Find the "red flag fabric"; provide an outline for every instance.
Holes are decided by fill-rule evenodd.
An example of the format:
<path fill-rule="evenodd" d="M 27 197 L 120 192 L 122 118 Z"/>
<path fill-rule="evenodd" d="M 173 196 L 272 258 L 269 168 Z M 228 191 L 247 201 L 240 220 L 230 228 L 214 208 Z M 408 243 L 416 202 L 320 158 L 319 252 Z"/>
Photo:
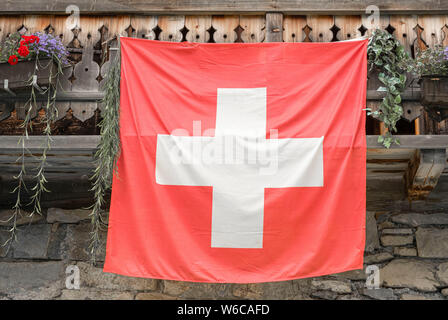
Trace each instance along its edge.
<path fill-rule="evenodd" d="M 121 38 L 121 91 L 120 122 L 121 154 L 118 160 L 118 177 L 114 175 L 104 271 L 130 276 L 201 282 L 242 283 L 277 281 L 324 275 L 362 268 L 365 239 L 366 145 L 365 128 L 365 112 L 367 65 L 367 40 L 325 43 L 264 43 L 248 44 L 176 43 L 127 38 Z"/>

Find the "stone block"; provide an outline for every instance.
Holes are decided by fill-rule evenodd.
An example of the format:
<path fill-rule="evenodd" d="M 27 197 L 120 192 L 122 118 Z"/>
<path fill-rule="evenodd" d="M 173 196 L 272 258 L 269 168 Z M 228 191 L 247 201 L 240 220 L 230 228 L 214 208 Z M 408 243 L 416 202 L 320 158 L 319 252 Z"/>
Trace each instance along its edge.
<path fill-rule="evenodd" d="M 151 292 L 147 293 L 138 293 L 135 298 L 135 300 L 177 300 L 178 298 L 160 293 L 154 292 Z"/>
<path fill-rule="evenodd" d="M 427 258 L 448 258 L 448 229 L 422 228 L 418 228 L 416 232 L 416 239 L 418 254 L 420 257 Z"/>
<path fill-rule="evenodd" d="M 47 261 L 45 262 L 0 262 L 0 293 L 7 294 L 22 294 L 27 291 L 31 292 L 41 289 L 53 287 L 60 288 L 65 282 L 64 266 L 63 266 L 62 262 L 51 262 Z"/>
<path fill-rule="evenodd" d="M 335 274 L 332 274 L 332 276 L 342 279 L 353 280 L 366 280 L 367 276 L 367 275 L 365 272 L 365 267 L 364 269 L 354 270 L 344 272 Z"/>
<path fill-rule="evenodd" d="M 91 235 L 90 236 L 91 228 L 91 223 L 80 223 L 78 224 L 68 225 L 67 233 L 67 237 L 68 257 L 70 260 L 81 261 L 86 261 L 90 260 L 90 250 L 89 250 Z M 97 261 L 104 261 L 105 257 L 106 242 L 107 236 L 107 232 L 107 230 L 100 231 L 100 237 L 101 245 L 97 253 L 96 257 Z"/>
<path fill-rule="evenodd" d="M 129 277 L 103 272 L 102 268 L 98 268 L 88 263 L 82 262 L 78 262 L 77 265 L 80 271 L 80 289 L 88 288 L 92 288 L 104 290 L 131 291 L 148 291 L 155 290 L 158 284 L 158 280 L 152 279 Z"/>
<path fill-rule="evenodd" d="M 385 235 L 409 235 L 413 234 L 413 230 L 409 228 L 395 228 L 393 229 L 386 229 L 382 230 L 382 234 Z"/>
<path fill-rule="evenodd" d="M 66 240 L 68 227 L 67 225 L 56 223 L 52 225 L 52 235 L 51 233 L 48 249 L 48 258 L 54 260 L 60 260 L 67 259 L 69 250 L 68 244 Z"/>
<path fill-rule="evenodd" d="M 413 257 L 417 256 L 417 251 L 415 248 L 405 247 L 395 247 L 394 250 L 394 255 L 401 256 Z"/>
<path fill-rule="evenodd" d="M 134 294 L 129 292 L 109 291 L 82 290 L 75 290 L 77 289 L 70 290 L 62 290 L 62 295 L 57 299 L 64 300 L 134 300 Z"/>
<path fill-rule="evenodd" d="M 443 285 L 448 286 L 448 262 L 447 262 L 440 264 L 438 267 L 437 273 L 437 277 Z"/>
<path fill-rule="evenodd" d="M 394 293 L 393 289 L 387 288 L 372 289 L 368 289 L 364 288 L 362 292 L 362 294 L 370 298 L 377 300 L 397 300 L 397 296 Z"/>
<path fill-rule="evenodd" d="M 379 248 L 379 240 L 378 235 L 377 224 L 374 211 L 367 211 L 366 214 L 366 236 L 365 251 L 368 252 L 373 252 L 374 250 Z"/>
<path fill-rule="evenodd" d="M 299 287 L 300 280 L 295 280 L 293 281 L 284 281 L 265 283 L 241 284 L 234 284 L 232 290 L 233 295 L 238 298 L 243 299 L 264 299 L 275 300 L 290 299 L 294 299 L 301 295 L 302 291 Z"/>
<path fill-rule="evenodd" d="M 20 226 L 24 225 L 33 224 L 38 222 L 42 220 L 43 218 L 41 215 L 37 214 L 30 215 L 30 212 L 22 211 L 20 211 L 20 213 L 16 221 L 16 226 Z M 11 220 L 10 219 L 14 213 L 14 210 L 8 209 L 3 209 L 5 210 L 0 210 L 0 226 L 7 226 L 9 227 L 13 225 L 13 221 Z"/>
<path fill-rule="evenodd" d="M 381 286 L 396 288 L 408 288 L 420 290 L 420 291 L 433 292 L 437 291 L 437 287 L 439 284 L 435 277 L 435 267 L 430 263 L 418 260 L 394 259 L 384 267 L 380 269 L 380 278 Z"/>
<path fill-rule="evenodd" d="M 232 291 L 232 284 L 223 284 L 203 283 L 199 283 L 178 281 L 168 280 L 164 280 L 162 284 L 163 289 L 163 293 L 167 295 L 174 296 L 184 299 L 229 299 L 233 298 L 231 291 Z"/>
<path fill-rule="evenodd" d="M 381 242 L 383 246 L 400 246 L 413 244 L 414 238 L 412 235 L 407 236 L 389 235 L 385 235 L 381 237 Z"/>
<path fill-rule="evenodd" d="M 414 227 L 425 225 L 448 225 L 448 214 L 444 213 L 423 214 L 413 213 L 404 213 L 406 214 L 401 214 L 391 217 L 392 221 L 396 223 L 407 225 Z"/>
<path fill-rule="evenodd" d="M 425 296 L 416 294 L 403 294 L 400 299 L 401 300 L 428 300 Z"/>
<path fill-rule="evenodd" d="M 448 288 L 444 288 L 446 289 L 442 289 L 441 292 L 443 296 L 448 297 Z"/>
<path fill-rule="evenodd" d="M 13 251 L 13 258 L 34 259 L 43 259 L 47 258 L 47 250 L 49 242 L 51 231 L 51 225 L 45 224 L 38 224 L 36 225 L 24 226 L 17 231 L 17 241 L 13 243 L 12 247 Z"/>
<path fill-rule="evenodd" d="M 47 211 L 47 223 L 65 223 L 69 224 L 73 223 L 77 223 L 84 220 L 89 220 L 89 216 L 92 210 L 78 209 L 66 210 L 58 208 L 49 208 Z"/>
<path fill-rule="evenodd" d="M 347 294 L 352 292 L 352 291 L 350 283 L 342 281 L 334 280 L 313 280 L 311 283 L 312 287 L 313 287 L 319 290 L 326 290 L 340 294 Z"/>
<path fill-rule="evenodd" d="M 387 252 L 382 252 L 373 255 L 369 255 L 364 257 L 364 264 L 367 265 L 373 264 L 380 263 L 393 259 L 393 255 L 391 253 Z"/>
<path fill-rule="evenodd" d="M 326 300 L 335 300 L 338 298 L 338 294 L 334 292 L 330 291 L 318 291 L 311 293 L 311 297 L 314 298 Z"/>

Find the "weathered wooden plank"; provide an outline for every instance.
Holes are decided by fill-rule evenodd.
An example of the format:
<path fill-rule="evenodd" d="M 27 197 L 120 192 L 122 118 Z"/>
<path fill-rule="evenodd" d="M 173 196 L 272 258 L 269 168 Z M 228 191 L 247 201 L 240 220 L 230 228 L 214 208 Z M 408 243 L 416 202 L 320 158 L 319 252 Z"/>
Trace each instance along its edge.
<path fill-rule="evenodd" d="M 91 92 L 87 91 L 75 92 L 68 91 L 64 92 L 58 92 L 57 97 L 57 101 L 96 101 L 100 100 L 104 97 L 104 93 L 101 91 Z M 25 101 L 29 99 L 29 94 L 23 93 L 17 93 L 17 96 L 12 97 L 3 93 L 0 93 L 0 101 Z M 42 101 L 48 98 L 44 96 L 39 96 L 35 96 L 37 101 Z"/>
<path fill-rule="evenodd" d="M 213 35 L 213 38 L 216 43 L 233 43 L 237 39 L 237 35 L 235 30 L 239 25 L 240 17 L 236 15 L 230 16 L 212 16 L 212 27 L 216 30 Z"/>
<path fill-rule="evenodd" d="M 78 22 L 76 21 L 71 21 L 67 20 L 67 17 L 63 16 L 51 16 L 50 24 L 52 29 L 53 30 L 48 30 L 52 33 L 60 38 L 65 46 L 68 46 L 71 41 L 72 41 L 73 37 L 73 33 L 70 27 L 72 27 L 74 23 Z"/>
<path fill-rule="evenodd" d="M 283 40 L 283 14 L 281 13 L 267 13 L 266 16 L 266 42 L 282 42 Z"/>
<path fill-rule="evenodd" d="M 294 16 L 291 15 L 283 17 L 283 40 L 286 42 L 302 42 L 305 38 L 305 34 L 304 29 L 307 23 L 306 16 L 302 16 L 296 15 Z"/>
<path fill-rule="evenodd" d="M 24 17 L 22 16 L 12 16 L 10 17 L 6 16 L 2 16 L 0 20 L 0 40 L 2 40 L 10 34 L 16 32 L 23 24 Z"/>
<path fill-rule="evenodd" d="M 157 16 L 131 16 L 130 20 L 130 24 L 134 30 L 134 34 L 132 34 L 132 36 L 153 40 L 156 38 L 156 34 L 154 33 L 154 29 L 157 25 Z"/>
<path fill-rule="evenodd" d="M 131 20 L 131 15 L 116 15 L 114 16 L 103 17 L 103 26 L 107 28 L 107 31 L 103 40 L 109 40 L 115 36 L 129 36 L 128 32 L 128 28 L 132 25 Z"/>
<path fill-rule="evenodd" d="M 96 101 L 100 100 L 104 97 L 104 93 L 100 91 L 75 91 L 71 92 L 67 91 L 65 92 L 59 92 L 57 96 L 57 101 Z M 420 89 L 406 89 L 402 94 L 402 101 L 419 101 L 420 97 Z M 0 101 L 25 101 L 30 98 L 28 94 L 18 93 L 13 97 L 5 93 L 0 92 Z M 380 100 L 384 97 L 384 93 L 376 90 L 367 90 L 367 100 Z M 45 97 L 41 96 L 37 96 L 36 99 L 37 101 L 41 100 L 45 100 Z"/>
<path fill-rule="evenodd" d="M 333 37 L 333 33 L 331 30 L 334 24 L 334 17 L 329 15 L 317 16 L 311 15 L 307 15 L 307 26 L 311 29 L 308 36 L 312 42 L 328 42 L 332 41 Z"/>
<path fill-rule="evenodd" d="M 403 45 L 408 53 L 412 53 L 413 49 L 414 49 L 414 45 L 417 39 L 417 34 L 415 28 L 418 23 L 416 15 L 394 15 L 390 17 L 390 25 L 395 29 L 393 34 Z"/>
<path fill-rule="evenodd" d="M 442 149 L 431 149 L 417 150 L 414 157 L 409 163 L 409 165 L 404 177 L 406 185 L 407 195 L 410 200 L 424 200 L 435 187 L 439 179 L 447 164 L 446 157 L 446 148 Z"/>
<path fill-rule="evenodd" d="M 336 26 L 340 29 L 337 35 L 337 40 L 349 40 L 357 38 L 362 36 L 359 29 L 362 24 L 362 17 L 359 15 L 351 15 L 349 16 L 335 16 L 335 20 L 334 22 Z"/>
<path fill-rule="evenodd" d="M 52 150 L 89 150 L 96 149 L 99 142 L 100 137 L 95 135 L 84 136 L 80 135 L 75 135 L 71 136 L 52 136 Z M 0 140 L 0 150 L 20 150 L 22 146 L 18 144 L 20 137 L 18 136 L 2 136 Z M 25 140 L 25 147 L 31 150 L 38 150 L 42 148 L 42 145 L 45 138 L 44 136 L 29 136 L 29 138 Z"/>
<path fill-rule="evenodd" d="M 180 42 L 183 36 L 181 30 L 184 26 L 185 20 L 185 16 L 180 15 L 178 16 L 160 16 L 158 19 L 158 25 L 162 31 L 160 32 L 159 40 L 163 41 L 167 41 Z"/>
<path fill-rule="evenodd" d="M 400 145 L 392 145 L 390 149 L 444 149 L 448 148 L 448 135 L 395 135 L 400 141 Z M 101 137 L 94 135 L 81 136 L 83 135 L 64 136 L 58 135 L 60 136 L 53 136 L 52 150 L 90 150 L 95 149 Z M 2 136 L 0 140 L 0 150 L 20 150 L 22 146 L 18 145 L 19 136 Z M 41 136 L 30 136 L 29 139 L 25 140 L 26 146 L 29 149 L 39 150 L 45 137 Z M 387 153 L 382 144 L 377 142 L 379 136 L 373 135 L 367 135 L 367 148 L 380 149 Z"/>
<path fill-rule="evenodd" d="M 448 135 L 396 135 L 395 137 L 399 139 L 400 145 L 393 144 L 391 147 L 393 149 L 397 148 L 410 149 L 429 149 L 448 148 Z M 374 135 L 367 135 L 367 144 L 368 148 L 376 148 L 383 149 L 382 144 L 377 142 L 378 136 Z"/>
<path fill-rule="evenodd" d="M 443 43 L 444 37 L 443 27 L 448 24 L 448 15 L 420 15 L 417 19 L 419 26 L 423 29 L 421 33 L 422 40 L 430 47 L 434 47 L 436 45 L 440 45 Z"/>
<path fill-rule="evenodd" d="M 382 30 L 384 30 L 389 26 L 390 22 L 390 16 L 382 11 L 380 11 L 379 20 L 378 17 L 372 17 L 371 14 L 373 13 L 362 15 L 362 24 L 366 29 L 367 27 L 366 35 L 370 36 L 376 28 L 378 28 Z"/>
<path fill-rule="evenodd" d="M 25 16 L 24 17 L 23 24 L 24 26 L 27 30 L 27 34 L 45 30 L 51 24 L 51 20 L 52 16 L 48 15 L 27 15 Z"/>
<path fill-rule="evenodd" d="M 212 16 L 185 16 L 185 27 L 189 30 L 186 36 L 186 40 L 190 42 L 201 42 L 199 43 L 209 42 L 210 38 L 210 33 L 206 30 L 209 30 L 212 24 Z"/>
<path fill-rule="evenodd" d="M 378 149 L 368 148 L 367 151 L 367 159 L 372 160 L 372 162 L 375 162 L 375 160 L 387 160 L 391 159 L 396 160 L 408 160 L 414 155 L 415 149 L 398 148 L 394 149 L 385 149 L 387 148 Z"/>
<path fill-rule="evenodd" d="M 243 30 L 241 34 L 241 38 L 243 42 L 248 43 L 256 43 L 265 41 L 265 37 L 267 37 L 266 26 L 268 15 L 270 18 L 270 14 L 266 14 L 266 19 L 265 16 L 251 15 L 253 16 L 244 15 L 240 16 L 240 20 L 239 24 Z M 281 33 L 282 24 L 280 20 L 280 24 L 278 26 L 279 33 Z M 276 15 L 281 15 L 280 13 Z"/>
<path fill-rule="evenodd" d="M 193 1 L 189 0 L 100 0 L 96 1 L 86 0 L 3 0 L 0 4 L 0 12 L 9 13 L 40 13 L 45 12 L 64 13 L 68 5 L 77 5 L 81 12 L 100 13 L 166 13 L 224 13 L 237 12 L 262 13 L 274 11 L 288 13 L 353 13 L 360 14 L 365 12 L 366 7 L 373 3 L 370 0 L 360 0 L 356 1 L 338 0 L 327 1 L 323 0 L 242 0 L 238 1 L 204 0 Z M 376 0 L 374 4 L 380 8 L 381 12 L 388 13 L 418 12 L 422 13 L 444 12 L 448 11 L 448 2 L 438 0 L 410 0 L 406 1 Z"/>

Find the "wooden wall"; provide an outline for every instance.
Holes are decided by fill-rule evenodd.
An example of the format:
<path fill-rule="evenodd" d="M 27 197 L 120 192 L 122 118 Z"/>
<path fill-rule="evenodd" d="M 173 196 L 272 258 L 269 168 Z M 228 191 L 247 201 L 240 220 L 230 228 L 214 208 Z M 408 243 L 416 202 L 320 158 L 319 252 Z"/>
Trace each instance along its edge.
<path fill-rule="evenodd" d="M 280 16 L 282 28 L 273 29 L 266 20 L 268 15 L 147 15 L 81 16 L 75 29 L 67 24 L 67 16 L 55 15 L 16 15 L 0 16 L 0 39 L 15 31 L 27 34 L 37 31 L 44 31 L 57 35 L 70 50 L 72 67 L 68 68 L 63 82 L 64 90 L 74 98 L 58 102 L 59 119 L 54 128 L 55 134 L 98 134 L 96 126 L 100 118 L 99 103 L 101 83 L 109 64 L 105 55 L 106 41 L 118 35 L 166 41 L 217 42 L 221 43 L 244 42 L 264 42 L 269 35 L 276 33 L 279 39 L 290 42 L 312 41 L 317 42 L 347 40 L 371 34 L 362 15 L 309 15 L 305 16 L 289 15 Z M 380 27 L 392 33 L 404 44 L 407 51 L 412 54 L 417 47 L 433 46 L 437 44 L 448 45 L 448 15 L 381 15 Z M 420 127 L 431 128 L 432 133 L 448 133 L 448 126 L 446 122 L 437 125 L 423 116 L 415 123 L 410 122 L 420 115 L 421 107 L 418 103 L 418 84 L 409 80 L 409 87 L 405 95 L 405 116 L 409 122 L 402 127 L 415 132 Z M 20 135 L 19 125 L 24 116 L 23 101 L 14 100 L 5 93 L 0 93 L 0 135 Z M 377 83 L 369 81 L 368 93 L 369 105 L 375 107 L 379 102 L 380 98 L 376 92 Z M 40 120 L 45 115 L 39 110 L 33 110 L 35 134 L 41 133 Z M 379 125 L 373 121 L 373 130 L 382 130 Z M 368 132 L 375 135 L 380 132 Z"/>

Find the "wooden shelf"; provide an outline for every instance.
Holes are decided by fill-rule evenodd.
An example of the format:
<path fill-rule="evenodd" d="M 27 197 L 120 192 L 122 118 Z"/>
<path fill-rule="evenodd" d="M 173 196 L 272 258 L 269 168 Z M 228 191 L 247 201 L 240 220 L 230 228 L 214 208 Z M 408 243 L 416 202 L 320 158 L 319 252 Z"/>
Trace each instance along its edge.
<path fill-rule="evenodd" d="M 448 148 L 448 135 L 397 135 L 394 136 L 400 140 L 400 145 L 392 145 L 390 149 L 444 149 Z M 101 137 L 97 135 L 85 135 L 87 136 L 75 135 L 64 136 L 53 136 L 52 150 L 95 150 Z M 1 136 L 0 143 L 0 150 L 21 150 L 21 145 L 17 145 L 21 136 Z M 44 136 L 30 136 L 25 142 L 26 147 L 31 150 L 40 150 L 45 138 Z M 381 144 L 377 142 L 379 136 L 375 135 L 367 135 L 367 148 L 374 149 L 382 149 L 388 151 Z"/>

